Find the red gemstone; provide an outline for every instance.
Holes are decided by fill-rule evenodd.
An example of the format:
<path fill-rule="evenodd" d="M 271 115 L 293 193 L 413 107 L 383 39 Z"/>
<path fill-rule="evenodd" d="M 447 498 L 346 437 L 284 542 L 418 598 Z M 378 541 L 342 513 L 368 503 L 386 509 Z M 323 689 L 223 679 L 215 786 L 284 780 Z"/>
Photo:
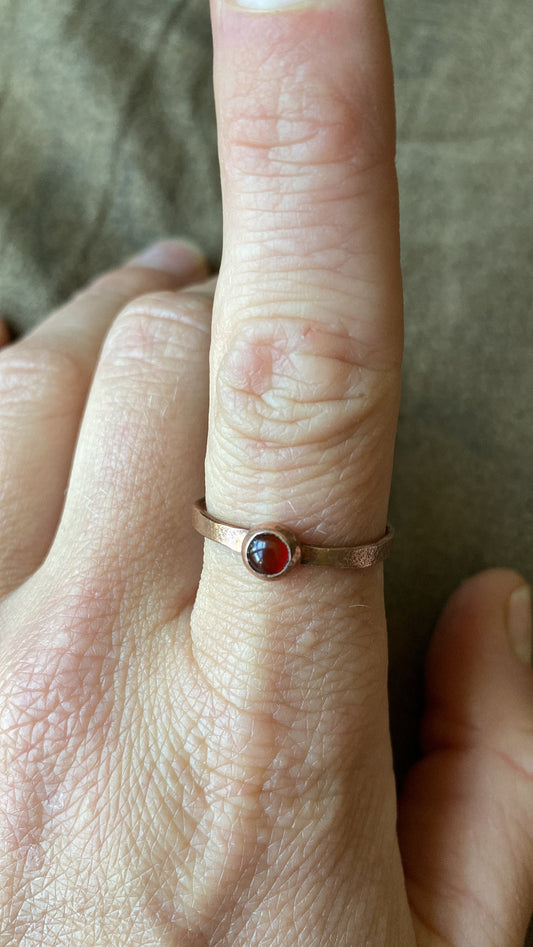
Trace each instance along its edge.
<path fill-rule="evenodd" d="M 282 574 L 290 563 L 291 557 L 291 551 L 289 545 L 279 536 L 273 533 L 265 532 L 256 535 L 250 540 L 246 552 L 247 560 L 252 570 L 261 575 L 273 577 Z"/>

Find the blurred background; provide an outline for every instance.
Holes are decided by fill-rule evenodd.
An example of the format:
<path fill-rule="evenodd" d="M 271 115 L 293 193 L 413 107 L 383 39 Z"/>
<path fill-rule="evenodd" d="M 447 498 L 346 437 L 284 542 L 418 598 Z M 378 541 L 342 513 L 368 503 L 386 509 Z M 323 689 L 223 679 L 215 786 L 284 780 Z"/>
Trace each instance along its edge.
<path fill-rule="evenodd" d="M 389 0 L 388 9 L 396 83 L 406 320 L 405 372 L 390 515 L 399 535 L 386 571 L 390 642 L 390 692 L 392 732 L 398 782 L 418 753 L 417 730 L 422 704 L 423 659 L 434 621 L 449 592 L 467 575 L 491 565 L 510 566 L 533 581 L 533 173 L 533 28 L 530 0 Z M 25 331 L 90 278 L 160 236 L 183 234 L 199 242 L 216 268 L 221 252 L 221 213 L 211 68 L 211 38 L 207 0 L 0 0 L 0 311 L 15 331 Z"/>

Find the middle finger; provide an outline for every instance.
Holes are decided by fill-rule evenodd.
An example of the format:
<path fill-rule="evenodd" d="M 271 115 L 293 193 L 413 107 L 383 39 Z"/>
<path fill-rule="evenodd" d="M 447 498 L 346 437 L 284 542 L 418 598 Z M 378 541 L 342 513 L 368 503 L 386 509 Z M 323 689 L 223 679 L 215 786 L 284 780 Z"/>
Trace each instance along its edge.
<path fill-rule="evenodd" d="M 162 241 L 121 267 L 103 275 L 46 319 L 27 335 L 0 352 L 0 597 L 20 585 L 38 566 L 48 551 L 58 524 L 79 426 L 99 351 L 106 333 L 120 309 L 137 296 L 150 291 L 175 289 L 207 274 L 207 266 L 198 251 L 176 241 Z"/>

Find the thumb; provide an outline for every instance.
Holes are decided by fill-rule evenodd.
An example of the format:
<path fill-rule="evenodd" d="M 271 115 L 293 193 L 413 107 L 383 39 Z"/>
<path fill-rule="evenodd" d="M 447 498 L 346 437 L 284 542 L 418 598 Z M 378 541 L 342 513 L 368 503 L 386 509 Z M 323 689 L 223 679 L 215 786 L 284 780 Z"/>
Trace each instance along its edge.
<path fill-rule="evenodd" d="M 409 896 L 420 947 L 439 944 L 459 947 L 522 947 L 533 908 L 533 673 L 531 667 L 531 601 L 528 587 L 516 573 L 506 570 L 489 570 L 466 581 L 450 599 L 438 623 L 428 657 L 426 684 L 427 704 L 422 729 L 423 759 L 412 768 L 406 781 L 399 811 L 399 834 Z"/>

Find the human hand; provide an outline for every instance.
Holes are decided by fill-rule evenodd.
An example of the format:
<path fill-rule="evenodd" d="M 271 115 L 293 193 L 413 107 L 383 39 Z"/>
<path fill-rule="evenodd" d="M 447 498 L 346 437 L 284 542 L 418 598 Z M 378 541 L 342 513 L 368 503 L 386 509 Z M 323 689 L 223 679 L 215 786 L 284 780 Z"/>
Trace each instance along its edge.
<path fill-rule="evenodd" d="M 190 504 L 202 493 L 213 281 L 201 260 L 176 244 L 164 244 L 147 258 L 110 273 L 0 355 L 0 419 L 2 514 L 0 635 L 0 945 L 172 945 L 178 947 L 450 945 L 521 947 L 532 905 L 531 670 L 512 653 L 510 631 L 528 656 L 526 608 L 518 576 L 502 569 L 476 577 L 461 588 L 443 613 L 428 661 L 428 705 L 423 730 L 425 757 L 409 776 L 401 802 L 398 841 L 386 693 L 387 657 L 381 566 L 355 573 L 302 566 L 277 582 L 265 583 L 246 572 L 238 555 L 208 541 L 202 573 L 202 544 L 190 527 Z M 213 311 L 209 438 L 205 473 L 208 509 L 234 523 L 283 522 L 306 541 L 327 545 L 364 543 L 384 533 L 400 385 L 401 307 L 391 74 L 383 12 L 376 0 L 345 1 L 270 15 L 219 5 L 213 11 L 216 86 L 225 218 L 224 256 Z"/>

